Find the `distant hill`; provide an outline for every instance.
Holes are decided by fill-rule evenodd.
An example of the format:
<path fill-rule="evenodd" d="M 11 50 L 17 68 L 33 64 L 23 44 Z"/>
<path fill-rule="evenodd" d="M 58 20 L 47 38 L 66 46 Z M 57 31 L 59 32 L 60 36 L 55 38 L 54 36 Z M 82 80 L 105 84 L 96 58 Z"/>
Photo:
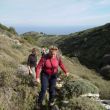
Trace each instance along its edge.
<path fill-rule="evenodd" d="M 27 32 L 23 34 L 21 34 L 22 38 L 23 38 L 29 42 L 30 43 L 35 45 L 42 46 L 40 44 L 42 43 L 43 39 L 48 38 L 48 37 L 51 38 L 52 37 L 53 38 L 57 35 L 48 35 L 42 32 L 38 33 L 40 32 L 34 32 L 30 31 L 32 32 Z M 47 43 L 47 40 L 46 41 Z"/>
<path fill-rule="evenodd" d="M 36 32 L 32 31 L 31 32 L 27 32 L 20 35 L 25 36 L 34 36 L 32 37 L 37 36 L 35 37 L 40 36 L 44 35 L 44 33 L 42 32 L 38 33 L 40 32 Z"/>
<path fill-rule="evenodd" d="M 59 45 L 59 46 L 62 50 L 62 52 L 66 55 L 70 57 L 74 57 L 74 56 L 78 57 L 81 63 L 87 65 L 89 67 L 96 68 L 100 68 L 102 61 L 103 57 L 105 54 L 109 54 L 110 52 L 110 23 L 107 24 L 99 27 L 94 28 L 79 32 L 75 33 L 71 33 L 71 34 L 64 38 L 62 42 L 61 41 L 57 41 Z"/>

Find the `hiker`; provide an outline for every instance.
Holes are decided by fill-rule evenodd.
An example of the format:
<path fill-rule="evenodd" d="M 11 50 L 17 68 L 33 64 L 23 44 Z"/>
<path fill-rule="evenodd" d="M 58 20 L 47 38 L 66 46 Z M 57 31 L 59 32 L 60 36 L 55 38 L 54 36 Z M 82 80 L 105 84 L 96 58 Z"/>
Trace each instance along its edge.
<path fill-rule="evenodd" d="M 42 56 L 46 54 L 46 49 L 43 47 L 41 51 L 41 54 Z"/>
<path fill-rule="evenodd" d="M 36 73 L 37 83 L 40 83 L 40 72 L 41 74 L 41 90 L 39 94 L 38 101 L 38 106 L 40 107 L 42 106 L 42 102 L 44 98 L 47 88 L 49 87 L 49 106 L 50 106 L 54 105 L 54 101 L 56 93 L 55 94 L 56 90 L 55 91 L 57 77 L 58 69 L 59 65 L 60 67 L 64 72 L 66 76 L 69 74 L 66 69 L 63 63 L 62 62 L 61 56 L 58 55 L 58 48 L 55 46 L 50 46 L 49 51 L 49 53 L 41 57 L 41 58 L 38 64 L 36 69 Z"/>
<path fill-rule="evenodd" d="M 35 85 L 36 81 L 36 74 L 35 70 L 37 63 L 37 53 L 38 55 L 36 48 L 34 48 L 33 47 L 32 52 L 28 57 L 27 65 L 29 70 L 29 74 L 32 75 L 33 79 L 34 80 L 32 80 Z"/>

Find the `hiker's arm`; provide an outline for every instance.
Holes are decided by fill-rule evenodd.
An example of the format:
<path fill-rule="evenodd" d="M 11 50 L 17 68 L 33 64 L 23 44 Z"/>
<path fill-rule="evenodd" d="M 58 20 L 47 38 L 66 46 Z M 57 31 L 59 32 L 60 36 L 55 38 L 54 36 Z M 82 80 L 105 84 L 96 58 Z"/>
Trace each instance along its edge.
<path fill-rule="evenodd" d="M 40 60 L 41 61 L 39 61 L 37 66 L 36 69 L 36 78 L 39 78 L 40 73 L 44 62 L 44 58 L 42 56 Z"/>
<path fill-rule="evenodd" d="M 28 71 L 29 69 L 29 74 L 32 73 L 30 66 L 30 55 L 29 55 L 27 63 Z"/>
<path fill-rule="evenodd" d="M 29 67 L 30 63 L 30 55 L 28 57 L 27 64 Z"/>
<path fill-rule="evenodd" d="M 67 70 L 64 65 L 61 58 L 59 60 L 59 65 L 61 69 L 62 69 L 65 74 L 69 73 L 67 71 Z"/>

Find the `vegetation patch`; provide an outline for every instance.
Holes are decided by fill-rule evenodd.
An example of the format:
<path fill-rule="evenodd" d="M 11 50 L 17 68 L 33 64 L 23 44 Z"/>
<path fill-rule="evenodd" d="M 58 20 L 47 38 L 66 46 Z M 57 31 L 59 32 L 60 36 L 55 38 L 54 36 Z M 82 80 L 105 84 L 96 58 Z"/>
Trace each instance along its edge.
<path fill-rule="evenodd" d="M 106 110 L 101 104 L 95 101 L 88 98 L 81 98 L 83 97 L 76 98 L 74 97 L 73 99 L 69 100 L 69 103 L 67 104 L 62 103 L 60 106 L 61 106 L 60 109 L 61 110 Z"/>
<path fill-rule="evenodd" d="M 79 79 L 75 81 L 74 82 L 72 78 L 67 78 L 64 83 L 63 87 L 61 88 L 60 95 L 62 99 L 70 99 L 74 97 L 77 97 L 83 94 L 89 93 L 93 93 L 94 94 L 99 93 L 99 91 L 97 87 L 88 81 L 87 80 Z"/>

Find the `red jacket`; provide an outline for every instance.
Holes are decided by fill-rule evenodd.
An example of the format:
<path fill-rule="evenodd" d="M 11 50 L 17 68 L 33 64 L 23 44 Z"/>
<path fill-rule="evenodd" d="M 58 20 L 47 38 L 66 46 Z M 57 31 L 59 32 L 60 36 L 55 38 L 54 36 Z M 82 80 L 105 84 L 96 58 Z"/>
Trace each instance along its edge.
<path fill-rule="evenodd" d="M 61 56 L 59 59 L 57 57 L 53 58 L 52 58 L 48 56 L 46 57 L 48 58 L 42 57 L 41 58 L 36 68 L 36 78 L 39 78 L 39 76 L 42 68 L 47 74 L 51 75 L 54 74 L 58 72 L 58 68 L 60 65 L 60 67 L 64 72 L 66 75 L 67 71 L 63 63 L 62 62 Z"/>

